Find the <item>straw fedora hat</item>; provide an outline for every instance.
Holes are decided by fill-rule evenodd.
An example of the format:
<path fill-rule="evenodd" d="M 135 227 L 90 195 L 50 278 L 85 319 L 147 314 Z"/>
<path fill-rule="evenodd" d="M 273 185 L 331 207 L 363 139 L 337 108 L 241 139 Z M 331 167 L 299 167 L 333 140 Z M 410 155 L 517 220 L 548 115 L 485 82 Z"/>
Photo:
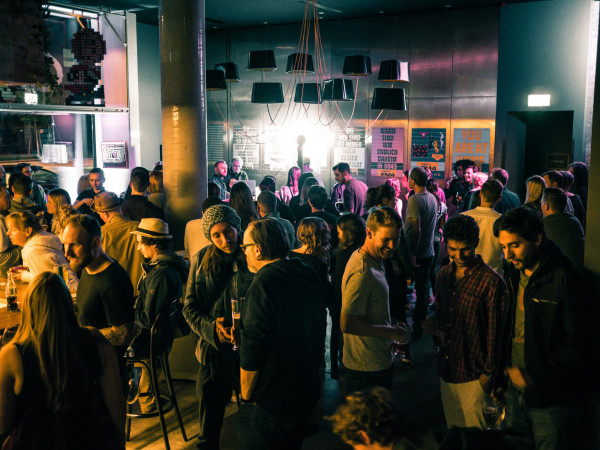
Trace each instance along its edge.
<path fill-rule="evenodd" d="M 168 224 L 161 220 L 156 218 L 143 218 L 139 224 L 136 230 L 130 233 L 133 234 L 144 236 L 157 239 L 166 238 L 172 238 L 172 235 L 169 234 Z"/>

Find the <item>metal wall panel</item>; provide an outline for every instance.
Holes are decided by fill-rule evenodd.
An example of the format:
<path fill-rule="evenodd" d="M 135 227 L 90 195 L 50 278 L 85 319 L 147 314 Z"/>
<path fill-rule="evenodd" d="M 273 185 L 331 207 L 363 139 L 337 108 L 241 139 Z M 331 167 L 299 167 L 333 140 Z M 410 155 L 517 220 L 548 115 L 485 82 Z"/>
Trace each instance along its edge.
<path fill-rule="evenodd" d="M 497 92 L 498 64 L 498 54 L 499 12 L 495 9 L 477 9 L 467 16 L 455 12 L 454 25 L 453 80 L 452 97 L 489 96 L 496 96 Z"/>

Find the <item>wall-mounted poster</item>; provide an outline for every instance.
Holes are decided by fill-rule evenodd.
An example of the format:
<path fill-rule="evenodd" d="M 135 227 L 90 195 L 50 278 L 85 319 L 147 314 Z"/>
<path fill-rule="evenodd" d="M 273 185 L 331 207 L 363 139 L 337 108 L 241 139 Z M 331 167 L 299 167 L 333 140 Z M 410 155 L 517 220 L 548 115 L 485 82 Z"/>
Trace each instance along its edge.
<path fill-rule="evenodd" d="M 107 168 L 128 168 L 128 155 L 126 142 L 101 142 L 101 151 L 103 166 Z"/>
<path fill-rule="evenodd" d="M 243 164 L 243 169 L 258 170 L 259 168 L 259 138 L 252 138 L 252 136 L 256 136 L 259 132 L 258 128 L 245 126 L 243 127 L 234 127 L 233 140 L 233 156 L 242 158 Z"/>
<path fill-rule="evenodd" d="M 446 129 L 436 128 L 416 128 L 412 129 L 411 144 L 411 168 L 418 167 L 428 167 L 431 171 L 434 179 L 439 180 L 444 179 L 445 173 Z"/>
<path fill-rule="evenodd" d="M 348 127 L 344 131 L 340 130 L 336 131 L 334 147 L 334 165 L 340 162 L 345 162 L 349 164 L 352 175 L 365 176 L 365 129 Z"/>
<path fill-rule="evenodd" d="M 403 169 L 404 137 L 404 128 L 379 128 L 373 132 L 372 136 L 371 155 L 371 176 L 391 178 L 390 177 L 401 178 Z"/>
<path fill-rule="evenodd" d="M 463 159 L 468 159 L 474 162 L 482 172 L 489 172 L 490 144 L 490 128 L 455 128 L 453 137 L 454 145 L 452 160 L 453 164 L 457 161 Z"/>

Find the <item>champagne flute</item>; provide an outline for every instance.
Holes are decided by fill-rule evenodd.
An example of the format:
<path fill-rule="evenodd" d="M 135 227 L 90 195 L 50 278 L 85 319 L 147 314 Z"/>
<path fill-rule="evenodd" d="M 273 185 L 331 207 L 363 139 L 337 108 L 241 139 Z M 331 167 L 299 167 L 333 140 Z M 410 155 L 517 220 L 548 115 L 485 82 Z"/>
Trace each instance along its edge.
<path fill-rule="evenodd" d="M 241 304 L 242 298 L 238 299 L 231 298 L 232 322 L 232 333 L 234 337 L 233 348 L 234 352 L 239 350 L 240 334 L 239 332 L 241 327 Z"/>

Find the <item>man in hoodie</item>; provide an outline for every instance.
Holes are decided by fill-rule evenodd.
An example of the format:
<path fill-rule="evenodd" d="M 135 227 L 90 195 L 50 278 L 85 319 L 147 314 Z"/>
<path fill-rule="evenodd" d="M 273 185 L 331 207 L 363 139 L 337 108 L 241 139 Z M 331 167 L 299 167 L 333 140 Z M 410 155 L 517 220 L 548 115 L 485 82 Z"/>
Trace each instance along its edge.
<path fill-rule="evenodd" d="M 183 258 L 171 251 L 172 237 L 169 233 L 168 225 L 160 219 L 148 218 L 141 221 L 135 230 L 130 233 L 137 237 L 137 247 L 142 256 L 149 262 L 142 264 L 143 274 L 139 284 L 139 294 L 134 308 L 135 318 L 134 338 L 131 344 L 137 355 L 149 352 L 150 336 L 150 331 L 154 322 L 159 315 L 163 313 L 163 320 L 175 312 L 177 303 L 182 295 L 182 287 L 188 276 L 187 267 Z M 150 413 L 156 411 L 157 407 L 152 394 L 150 377 L 143 366 L 139 386 L 139 405 L 142 413 Z M 172 339 L 172 328 L 167 333 L 167 340 Z M 161 343 L 170 347 L 170 342 Z"/>
<path fill-rule="evenodd" d="M 521 207 L 510 210 L 494 223 L 494 233 L 498 238 L 506 260 L 505 277 L 510 296 L 509 310 L 504 333 L 502 362 L 508 379 L 499 380 L 502 387 L 508 386 L 506 393 L 506 415 L 505 424 L 514 431 L 531 436 L 537 448 L 567 448 L 567 420 L 570 410 L 570 405 L 576 396 L 576 390 L 581 387 L 583 367 L 581 336 L 582 330 L 580 301 L 577 276 L 570 261 L 554 242 L 546 238 L 543 221 L 534 211 Z"/>

